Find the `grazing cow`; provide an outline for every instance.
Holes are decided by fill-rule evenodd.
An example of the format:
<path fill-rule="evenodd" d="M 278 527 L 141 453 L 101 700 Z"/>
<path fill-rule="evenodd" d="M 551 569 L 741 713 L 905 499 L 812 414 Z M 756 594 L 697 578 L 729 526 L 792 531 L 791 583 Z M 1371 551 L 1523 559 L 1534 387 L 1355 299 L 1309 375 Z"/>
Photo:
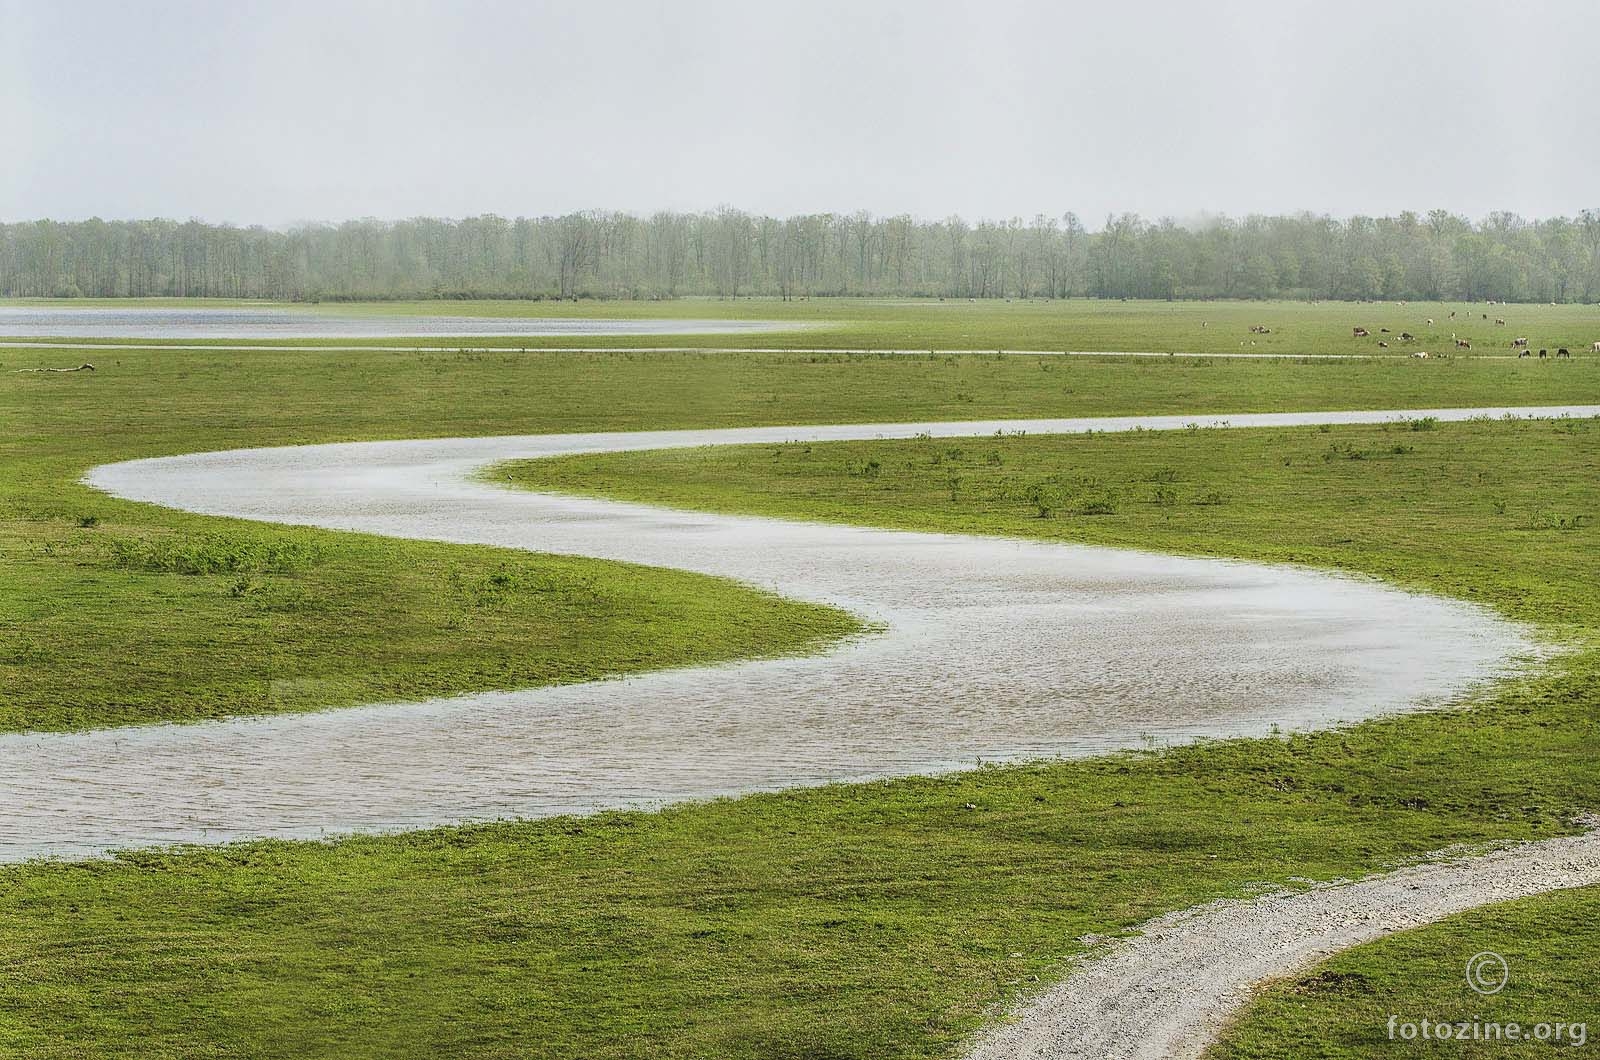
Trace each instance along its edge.
<path fill-rule="evenodd" d="M 1564 347 L 1557 349 L 1556 356 L 1559 358 L 1570 358 L 1571 355 L 1569 349 Z"/>
<path fill-rule="evenodd" d="M 1368 337 L 1370 333 L 1365 327 L 1353 327 L 1353 336 L 1358 338 L 1363 337 Z"/>
<path fill-rule="evenodd" d="M 1428 352 L 1424 351 L 1416 351 L 1411 354 L 1411 357 L 1415 359 L 1426 359 L 1430 356 Z"/>
<path fill-rule="evenodd" d="M 1518 358 L 1529 357 L 1531 356 L 1531 351 L 1524 347 L 1518 354 Z"/>
<path fill-rule="evenodd" d="M 1435 322 L 1434 322 L 1433 318 L 1427 318 L 1425 323 L 1429 326 L 1433 326 Z"/>
<path fill-rule="evenodd" d="M 1469 340 L 1457 339 L 1454 346 L 1458 349 L 1470 350 L 1472 347 Z"/>
<path fill-rule="evenodd" d="M 1538 355 L 1540 359 L 1547 359 L 1547 349 L 1541 348 L 1539 351 Z"/>
<path fill-rule="evenodd" d="M 1386 349 L 1389 348 L 1389 343 L 1382 341 L 1378 342 L 1378 347 Z"/>
<path fill-rule="evenodd" d="M 1390 333 L 1390 329 L 1383 327 L 1385 328 L 1380 328 L 1380 332 L 1385 334 Z"/>
<path fill-rule="evenodd" d="M 1526 348 L 1529 344 L 1529 340 L 1525 337 L 1518 337 L 1512 341 L 1512 348 Z"/>
<path fill-rule="evenodd" d="M 1415 336 L 1408 332 L 1402 332 L 1398 338 L 1402 341 L 1414 341 Z"/>
<path fill-rule="evenodd" d="M 1494 323 L 1498 326 L 1505 326 L 1507 321 L 1503 318 L 1496 318 Z"/>

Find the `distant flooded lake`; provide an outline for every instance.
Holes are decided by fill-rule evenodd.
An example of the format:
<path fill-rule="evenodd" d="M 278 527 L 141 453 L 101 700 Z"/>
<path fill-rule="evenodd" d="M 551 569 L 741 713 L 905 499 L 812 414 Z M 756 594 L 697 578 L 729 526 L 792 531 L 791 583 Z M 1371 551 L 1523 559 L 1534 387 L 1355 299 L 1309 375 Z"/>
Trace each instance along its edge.
<path fill-rule="evenodd" d="M 603 319 L 421 315 L 347 315 L 280 309 L 0 307 L 0 336 L 18 338 L 134 338 L 189 339 L 388 338 L 427 336 L 519 337 L 716 334 L 732 334 L 794 330 L 802 326 L 791 322 L 689 319 Z"/>

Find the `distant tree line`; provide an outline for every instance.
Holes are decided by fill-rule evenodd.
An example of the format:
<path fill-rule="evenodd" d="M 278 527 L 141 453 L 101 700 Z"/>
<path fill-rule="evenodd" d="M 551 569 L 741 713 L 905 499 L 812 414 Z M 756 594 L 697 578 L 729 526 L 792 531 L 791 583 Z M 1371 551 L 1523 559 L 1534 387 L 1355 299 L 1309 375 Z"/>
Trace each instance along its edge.
<path fill-rule="evenodd" d="M 0 296 L 199 297 L 321 300 L 441 297 L 576 298 L 668 298 L 685 295 L 1017 297 L 1407 299 L 1600 302 L 1600 210 L 1534 222 L 1499 212 L 1478 223 L 1445 211 L 1389 217 L 1259 216 L 1184 224 L 1123 214 L 1090 232 L 1074 214 L 975 223 L 832 213 L 774 219 L 725 208 L 705 213 L 660 213 L 647 217 L 595 210 L 560 217 L 370 220 L 280 230 L 164 220 L 0 223 Z"/>

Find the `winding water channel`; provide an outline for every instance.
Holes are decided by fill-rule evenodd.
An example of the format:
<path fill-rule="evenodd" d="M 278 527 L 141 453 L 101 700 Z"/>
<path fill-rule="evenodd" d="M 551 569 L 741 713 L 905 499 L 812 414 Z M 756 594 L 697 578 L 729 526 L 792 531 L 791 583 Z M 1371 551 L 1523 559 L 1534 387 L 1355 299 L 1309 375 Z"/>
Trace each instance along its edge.
<path fill-rule="evenodd" d="M 501 489 L 473 477 L 494 461 L 575 453 L 783 441 L 1182 428 L 1189 424 L 1243 427 L 1387 421 L 1421 412 L 1376 411 L 1252 415 L 819 426 L 401 441 L 244 450 L 133 461 L 94 469 L 87 481 L 115 495 L 216 515 L 622 560 L 730 577 L 790 596 L 848 608 L 882 627 L 820 655 L 689 669 L 574 685 L 292 715 L 72 733 L 0 736 L 0 860 L 89 855 L 124 847 L 415 828 L 444 822 L 561 814 L 1050 756 L 1075 756 L 1168 741 L 1332 724 L 1446 701 L 1534 650 L 1526 632 L 1472 605 L 1306 570 L 1013 539 L 904 532 L 679 511 L 604 500 Z M 1595 415 L 1600 407 L 1426 410 L 1443 420 L 1482 415 Z"/>

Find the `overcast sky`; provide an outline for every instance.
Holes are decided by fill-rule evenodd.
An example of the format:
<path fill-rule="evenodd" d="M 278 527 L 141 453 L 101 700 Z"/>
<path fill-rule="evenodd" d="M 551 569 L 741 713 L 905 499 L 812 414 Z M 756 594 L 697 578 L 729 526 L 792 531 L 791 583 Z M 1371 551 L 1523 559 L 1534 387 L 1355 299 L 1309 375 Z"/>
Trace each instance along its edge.
<path fill-rule="evenodd" d="M 164 216 L 262 224 L 372 216 L 542 215 L 587 208 L 700 210 L 727 203 L 755 212 L 856 211 L 998 218 L 1075 210 L 1096 228 L 1108 211 L 1177 216 L 1313 210 L 1345 215 L 1443 207 L 1476 217 L 1500 208 L 1540 217 L 1600 206 L 1600 0 L 1097 0 L 933 2 L 698 0 L 591 0 L 407 3 L 0 0 L 0 219 Z"/>

